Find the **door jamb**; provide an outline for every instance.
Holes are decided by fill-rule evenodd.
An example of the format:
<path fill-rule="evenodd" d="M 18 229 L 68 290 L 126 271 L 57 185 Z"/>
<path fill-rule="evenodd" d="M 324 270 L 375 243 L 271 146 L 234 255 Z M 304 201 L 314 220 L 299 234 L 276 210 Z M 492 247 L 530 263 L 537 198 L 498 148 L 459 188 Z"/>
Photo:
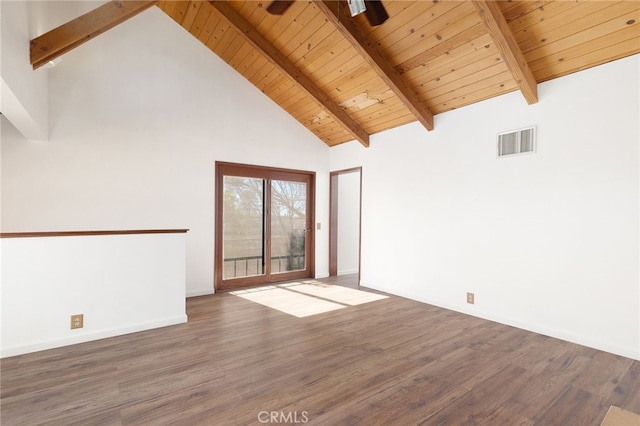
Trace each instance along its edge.
<path fill-rule="evenodd" d="M 338 179 L 339 175 L 360 172 L 359 199 L 359 213 L 358 256 L 358 286 L 360 285 L 361 271 L 361 262 L 362 206 L 362 166 L 352 168 L 330 172 L 330 206 L 329 229 L 329 276 L 337 276 L 337 250 L 338 210 L 338 196 L 339 188 Z"/>

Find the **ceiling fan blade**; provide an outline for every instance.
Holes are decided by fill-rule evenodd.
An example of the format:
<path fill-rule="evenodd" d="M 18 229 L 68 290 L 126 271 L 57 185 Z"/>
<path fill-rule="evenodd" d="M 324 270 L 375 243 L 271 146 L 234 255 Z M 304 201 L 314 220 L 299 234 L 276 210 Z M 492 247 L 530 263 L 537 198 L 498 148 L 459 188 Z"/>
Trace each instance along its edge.
<path fill-rule="evenodd" d="M 293 4 L 294 0 L 274 0 L 267 6 L 266 11 L 269 13 L 275 15 L 280 15 L 284 14 L 289 7 Z"/>
<path fill-rule="evenodd" d="M 369 22 L 371 26 L 376 26 L 380 25 L 386 21 L 389 17 L 384 6 L 380 0 L 365 0 L 366 9 L 364 13 Z"/>

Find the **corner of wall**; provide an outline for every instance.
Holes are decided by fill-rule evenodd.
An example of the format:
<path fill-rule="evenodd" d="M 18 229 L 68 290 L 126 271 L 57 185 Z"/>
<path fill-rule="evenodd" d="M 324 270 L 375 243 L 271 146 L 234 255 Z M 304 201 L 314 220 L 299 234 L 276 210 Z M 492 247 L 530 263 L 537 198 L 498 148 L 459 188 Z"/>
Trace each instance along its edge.
<path fill-rule="evenodd" d="M 0 111 L 27 139 L 36 140 L 48 140 L 48 75 L 46 70 L 33 70 L 30 63 L 29 53 L 30 39 L 28 2 L 17 2 L 0 2 L 0 41 L 1 45 L 0 62 L 1 89 L 0 96 Z"/>

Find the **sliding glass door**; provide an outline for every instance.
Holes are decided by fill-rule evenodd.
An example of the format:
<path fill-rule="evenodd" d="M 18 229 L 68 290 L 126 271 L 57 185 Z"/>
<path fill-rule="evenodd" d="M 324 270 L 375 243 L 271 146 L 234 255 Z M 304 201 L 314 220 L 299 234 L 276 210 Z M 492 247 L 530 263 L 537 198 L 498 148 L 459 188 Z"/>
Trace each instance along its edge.
<path fill-rule="evenodd" d="M 232 176 L 223 176 L 223 201 L 222 208 L 223 220 L 222 245 L 223 265 L 222 269 L 223 279 L 241 278 L 264 275 L 266 273 L 265 266 L 265 246 L 264 242 L 265 230 L 264 216 L 265 212 L 265 180 L 260 178 Z"/>
<path fill-rule="evenodd" d="M 312 211 L 314 174 L 310 173 L 224 163 L 216 163 L 217 192 L 216 203 L 216 289 L 224 289 L 242 287 L 313 276 L 313 222 Z"/>

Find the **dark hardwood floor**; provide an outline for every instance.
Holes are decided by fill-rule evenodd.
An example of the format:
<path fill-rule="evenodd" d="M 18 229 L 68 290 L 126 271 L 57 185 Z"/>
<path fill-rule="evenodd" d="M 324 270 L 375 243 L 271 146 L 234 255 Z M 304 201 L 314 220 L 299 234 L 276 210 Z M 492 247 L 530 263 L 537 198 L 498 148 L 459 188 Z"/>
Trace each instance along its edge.
<path fill-rule="evenodd" d="M 354 274 L 350 274 L 331 277 L 325 279 L 317 280 L 325 283 L 342 286 L 350 288 L 360 289 L 358 281 L 358 273 Z"/>
<path fill-rule="evenodd" d="M 473 317 L 394 296 L 307 317 L 298 318 L 226 292 L 187 300 L 189 323 L 4 359 L 1 363 L 1 425 L 233 425 L 237 424 L 392 425 L 449 425 L 472 424 L 495 425 L 599 425 L 611 404 L 640 414 L 640 362 Z"/>

